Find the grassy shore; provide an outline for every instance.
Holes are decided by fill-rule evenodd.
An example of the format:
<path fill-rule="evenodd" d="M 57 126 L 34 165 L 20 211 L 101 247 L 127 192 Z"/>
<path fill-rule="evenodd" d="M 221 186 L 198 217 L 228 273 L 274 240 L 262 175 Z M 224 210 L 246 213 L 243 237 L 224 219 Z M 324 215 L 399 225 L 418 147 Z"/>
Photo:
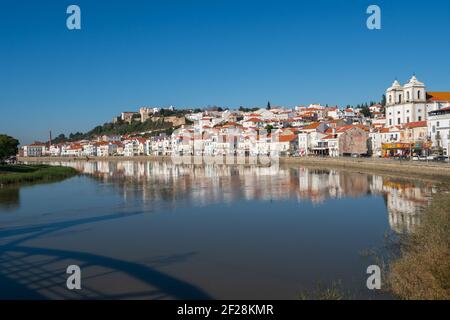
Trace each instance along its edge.
<path fill-rule="evenodd" d="M 444 192 L 434 198 L 431 205 L 426 210 L 423 220 L 414 233 L 410 234 L 401 240 L 401 256 L 390 264 L 388 280 L 390 289 L 395 296 L 400 299 L 450 300 L 450 193 Z"/>
<path fill-rule="evenodd" d="M 35 164 L 37 165 L 0 165 L 0 185 L 8 185 L 30 183 L 43 183 L 63 180 L 64 179 L 77 174 L 76 170 L 70 167 L 54 166 Z"/>

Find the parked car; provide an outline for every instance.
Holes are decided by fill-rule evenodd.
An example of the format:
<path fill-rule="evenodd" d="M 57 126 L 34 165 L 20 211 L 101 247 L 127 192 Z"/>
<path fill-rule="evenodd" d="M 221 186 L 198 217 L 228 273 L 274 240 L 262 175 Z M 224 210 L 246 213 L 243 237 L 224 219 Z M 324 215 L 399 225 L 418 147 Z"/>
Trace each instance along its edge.
<path fill-rule="evenodd" d="M 419 160 L 422 161 L 426 161 L 427 159 L 427 157 L 425 156 L 419 156 Z"/>
<path fill-rule="evenodd" d="M 17 162 L 17 158 L 14 156 L 12 156 L 8 158 L 5 160 L 6 165 L 7 164 L 16 164 Z"/>
<path fill-rule="evenodd" d="M 414 161 L 419 161 L 419 157 L 417 156 L 413 156 L 412 159 Z"/>

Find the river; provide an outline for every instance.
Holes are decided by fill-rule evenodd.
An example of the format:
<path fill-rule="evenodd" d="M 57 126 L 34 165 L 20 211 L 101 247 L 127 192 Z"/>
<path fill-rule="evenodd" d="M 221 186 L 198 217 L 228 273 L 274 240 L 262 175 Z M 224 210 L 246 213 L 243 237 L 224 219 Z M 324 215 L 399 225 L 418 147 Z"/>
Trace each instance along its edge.
<path fill-rule="evenodd" d="M 313 291 L 320 286 L 338 283 L 349 298 L 378 299 L 390 298 L 388 294 L 366 288 L 367 266 L 379 263 L 377 256 L 389 256 L 389 243 L 403 233 L 411 232 L 421 222 L 422 210 L 437 190 L 433 182 L 375 175 L 340 170 L 309 168 L 294 165 L 274 167 L 234 165 L 213 165 L 174 164 L 169 161 L 80 161 L 61 164 L 75 167 L 82 174 L 62 182 L 0 189 L 0 299 L 298 299 L 299 294 Z M 81 270 L 81 290 L 69 290 L 66 285 L 68 265 L 78 265 Z"/>

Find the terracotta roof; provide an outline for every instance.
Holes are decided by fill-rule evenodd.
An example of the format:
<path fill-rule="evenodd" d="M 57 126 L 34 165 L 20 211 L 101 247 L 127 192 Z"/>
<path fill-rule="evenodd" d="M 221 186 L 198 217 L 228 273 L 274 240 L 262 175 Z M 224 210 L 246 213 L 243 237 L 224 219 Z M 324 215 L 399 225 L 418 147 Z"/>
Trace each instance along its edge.
<path fill-rule="evenodd" d="M 315 129 L 320 125 L 320 122 L 316 122 L 314 123 L 313 123 L 309 125 L 302 128 L 302 130 L 306 130 Z"/>
<path fill-rule="evenodd" d="M 109 142 L 102 141 L 100 142 L 95 143 L 95 145 L 99 146 L 102 145 L 109 145 Z"/>
<path fill-rule="evenodd" d="M 450 101 L 450 92 L 427 92 L 427 99 L 433 101 Z"/>
<path fill-rule="evenodd" d="M 383 133 L 396 132 L 400 131 L 400 128 L 397 126 L 388 128 L 385 127 L 380 129 L 380 132 Z"/>
<path fill-rule="evenodd" d="M 246 120 L 246 122 L 262 122 L 262 120 L 258 118 L 253 118 Z"/>
<path fill-rule="evenodd" d="M 294 134 L 290 135 L 279 135 L 279 142 L 288 142 L 293 140 L 298 136 Z"/>
<path fill-rule="evenodd" d="M 414 122 L 410 122 L 405 124 L 405 127 L 413 128 L 414 127 L 427 127 L 427 121 L 418 121 Z"/>
<path fill-rule="evenodd" d="M 29 145 L 30 146 L 45 146 L 48 144 L 39 142 L 35 142 Z"/>
<path fill-rule="evenodd" d="M 80 145 L 72 145 L 67 148 L 69 150 L 77 150 L 82 149 L 82 146 Z"/>

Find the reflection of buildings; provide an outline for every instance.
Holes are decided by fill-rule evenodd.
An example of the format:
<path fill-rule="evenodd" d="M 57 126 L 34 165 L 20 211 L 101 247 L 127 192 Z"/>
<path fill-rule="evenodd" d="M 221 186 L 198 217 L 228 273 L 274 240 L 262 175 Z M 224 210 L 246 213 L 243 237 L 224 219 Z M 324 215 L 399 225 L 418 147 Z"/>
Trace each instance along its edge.
<path fill-rule="evenodd" d="M 379 177 L 377 177 L 372 185 L 372 190 L 375 192 L 382 192 L 386 197 L 386 203 L 388 214 L 389 223 L 392 229 L 397 232 L 400 233 L 413 231 L 416 226 L 420 224 L 420 220 L 423 208 L 429 204 L 430 198 L 431 195 L 436 192 L 432 184 L 418 181 L 414 182 L 405 182 L 404 180 L 390 179 Z"/>
<path fill-rule="evenodd" d="M 410 181 L 339 170 L 286 167 L 267 167 L 243 165 L 193 164 L 174 164 L 168 161 L 159 162 L 143 161 L 82 161 L 65 163 L 84 173 L 102 180 L 121 191 L 125 199 L 130 200 L 145 201 L 150 207 L 162 203 L 170 205 L 206 205 L 214 203 L 229 203 L 240 200 L 279 200 L 286 199 L 309 200 L 316 204 L 331 198 L 336 199 L 347 197 L 360 197 L 369 194 L 383 195 L 386 200 L 389 223 L 392 229 L 397 232 L 410 231 L 420 222 L 421 209 L 428 204 L 430 195 L 435 192 L 432 184 L 418 181 Z"/>

